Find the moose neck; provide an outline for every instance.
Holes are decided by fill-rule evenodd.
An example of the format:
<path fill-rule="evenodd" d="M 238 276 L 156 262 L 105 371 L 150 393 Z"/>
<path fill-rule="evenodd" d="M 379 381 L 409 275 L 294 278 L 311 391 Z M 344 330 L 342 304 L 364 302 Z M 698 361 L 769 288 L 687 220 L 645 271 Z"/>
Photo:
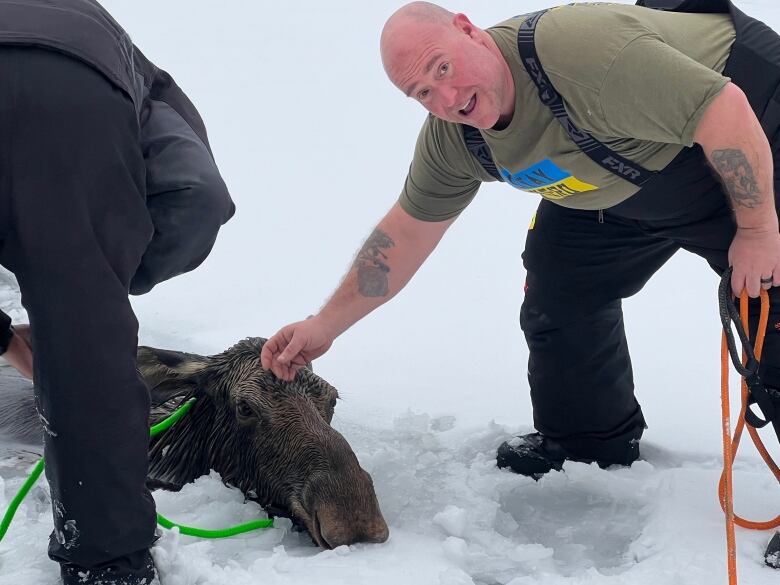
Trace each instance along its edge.
<path fill-rule="evenodd" d="M 201 397 L 183 418 L 164 433 L 153 438 L 150 444 L 149 455 L 150 461 L 149 476 L 154 482 L 177 489 L 203 475 L 208 474 L 215 461 L 226 460 L 222 455 L 234 448 L 229 444 L 234 433 L 228 428 L 231 422 L 224 419 L 208 397 Z M 222 469 L 216 468 L 226 482 L 230 481 Z"/>

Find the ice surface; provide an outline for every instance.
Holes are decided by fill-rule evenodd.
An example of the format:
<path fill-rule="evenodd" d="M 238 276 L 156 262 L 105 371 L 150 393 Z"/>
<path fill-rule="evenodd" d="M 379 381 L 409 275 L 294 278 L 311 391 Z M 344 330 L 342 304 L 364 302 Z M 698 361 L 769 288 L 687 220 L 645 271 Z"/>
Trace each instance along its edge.
<path fill-rule="evenodd" d="M 270 582 L 282 584 L 307 582 L 307 575 L 316 574 L 320 583 L 502 584 L 669 583 L 717 583 L 725 571 L 722 516 L 714 492 L 719 470 L 693 464 L 668 467 L 665 462 L 639 461 L 630 469 L 601 470 L 595 465 L 572 463 L 536 482 L 495 468 L 493 461 L 494 448 L 511 430 L 492 423 L 479 429 L 460 425 L 442 433 L 420 423 L 428 418 L 420 413 L 403 413 L 386 429 L 367 428 L 354 423 L 341 428 L 372 477 L 392 536 L 384 545 L 356 545 L 323 552 L 304 534 L 292 531 L 289 521 L 277 520 L 275 528 L 229 539 L 208 541 L 180 535 L 177 530 L 165 532 L 154 552 L 164 585 Z M 51 529 L 51 511 L 42 485 L 23 506 L 0 550 L 3 583 L 55 583 L 54 566 L 44 558 L 46 537 Z M 217 529 L 266 516 L 236 490 L 225 487 L 214 472 L 176 493 L 158 492 L 154 495 L 161 513 L 179 523 Z M 761 564 L 766 534 L 739 531 L 742 583 L 766 583 L 772 574 Z M 758 462 L 754 460 L 742 467 L 740 500 L 761 500 L 761 510 L 780 507 L 780 494 L 773 493 Z M 4 481 L 2 506 L 23 480 L 17 476 Z"/>

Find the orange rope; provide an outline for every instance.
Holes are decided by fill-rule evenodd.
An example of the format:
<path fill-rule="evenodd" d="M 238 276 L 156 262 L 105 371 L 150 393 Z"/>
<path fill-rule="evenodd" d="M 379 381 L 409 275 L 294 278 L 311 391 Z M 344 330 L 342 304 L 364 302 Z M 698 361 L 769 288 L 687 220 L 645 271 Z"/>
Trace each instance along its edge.
<path fill-rule="evenodd" d="M 737 585 L 736 558 L 735 524 L 744 528 L 759 530 L 767 530 L 780 526 L 780 515 L 769 521 L 752 521 L 744 519 L 734 513 L 733 504 L 733 479 L 732 470 L 745 424 L 745 414 L 747 410 L 749 394 L 746 382 L 743 377 L 741 386 L 742 390 L 741 396 L 742 402 L 739 416 L 733 438 L 731 436 L 729 392 L 729 357 L 725 332 L 722 337 L 721 352 L 721 387 L 722 409 L 722 426 L 724 461 L 724 469 L 719 482 L 719 499 L 726 518 L 727 553 L 729 585 Z M 768 319 L 769 305 L 767 291 L 761 290 L 761 309 L 754 350 L 756 359 L 760 360 Z M 763 459 L 780 483 L 780 467 L 774 462 L 760 438 L 756 429 L 748 425 L 748 431 Z M 744 291 L 741 296 L 740 315 L 745 331 L 748 331 L 748 301 L 747 296 Z"/>

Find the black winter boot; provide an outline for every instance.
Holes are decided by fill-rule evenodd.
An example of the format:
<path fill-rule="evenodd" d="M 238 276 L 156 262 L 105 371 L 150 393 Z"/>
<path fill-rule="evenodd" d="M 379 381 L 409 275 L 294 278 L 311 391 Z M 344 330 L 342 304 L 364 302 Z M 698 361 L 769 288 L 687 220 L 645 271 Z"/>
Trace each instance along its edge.
<path fill-rule="evenodd" d="M 554 469 L 560 471 L 564 461 L 568 459 L 567 454 L 559 444 L 537 432 L 515 437 L 501 444 L 497 451 L 497 467 L 502 468 L 510 468 L 513 472 L 538 479 L 543 475 Z"/>
<path fill-rule="evenodd" d="M 68 563 L 61 563 L 61 571 L 62 585 L 159 585 L 153 561 L 150 553 L 146 551 L 142 554 L 125 556 L 118 562 L 99 567 L 86 568 Z"/>
<path fill-rule="evenodd" d="M 558 442 L 537 432 L 529 434 L 517 436 L 501 444 L 497 451 L 497 467 L 502 468 L 510 468 L 513 472 L 531 477 L 538 480 L 541 476 L 552 470 L 560 471 L 565 460 L 589 463 L 597 462 L 602 468 L 618 463 L 625 465 L 629 465 L 639 457 L 638 440 L 629 443 L 629 449 L 621 455 L 620 460 L 602 461 L 574 456 L 569 452 Z"/>

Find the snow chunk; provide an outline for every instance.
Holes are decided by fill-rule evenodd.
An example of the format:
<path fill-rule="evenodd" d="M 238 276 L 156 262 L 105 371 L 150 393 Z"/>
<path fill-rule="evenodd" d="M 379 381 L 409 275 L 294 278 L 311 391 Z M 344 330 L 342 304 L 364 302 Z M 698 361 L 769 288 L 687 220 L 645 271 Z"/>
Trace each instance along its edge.
<path fill-rule="evenodd" d="M 440 573 L 439 580 L 439 585 L 474 585 L 473 579 L 461 569 L 452 568 Z"/>
<path fill-rule="evenodd" d="M 463 563 L 468 556 L 468 544 L 461 538 L 453 537 L 451 536 L 446 539 L 442 545 L 442 548 L 448 558 L 457 563 Z"/>
<path fill-rule="evenodd" d="M 463 537 L 467 527 L 467 511 L 453 505 L 448 505 L 445 510 L 439 513 L 434 517 L 433 522 L 443 528 L 449 536 Z"/>

